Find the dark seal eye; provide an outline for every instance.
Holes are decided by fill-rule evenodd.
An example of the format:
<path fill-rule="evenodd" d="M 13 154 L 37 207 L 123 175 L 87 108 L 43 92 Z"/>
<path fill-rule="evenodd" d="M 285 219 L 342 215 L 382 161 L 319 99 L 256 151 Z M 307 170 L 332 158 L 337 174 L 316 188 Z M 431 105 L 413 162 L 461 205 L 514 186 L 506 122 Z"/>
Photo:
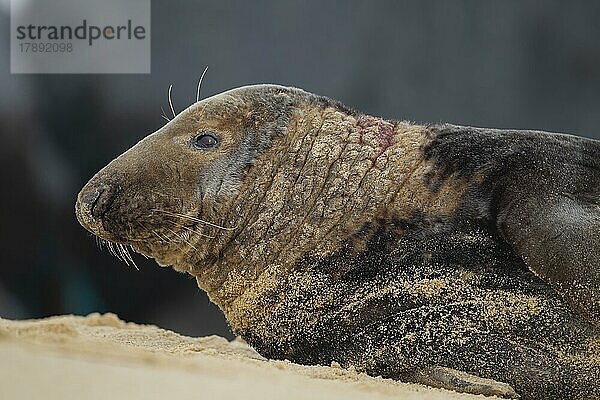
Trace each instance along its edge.
<path fill-rule="evenodd" d="M 198 135 L 194 138 L 192 143 L 195 148 L 200 149 L 208 149 L 218 147 L 219 141 L 216 136 L 211 133 L 206 133 L 206 132 Z"/>

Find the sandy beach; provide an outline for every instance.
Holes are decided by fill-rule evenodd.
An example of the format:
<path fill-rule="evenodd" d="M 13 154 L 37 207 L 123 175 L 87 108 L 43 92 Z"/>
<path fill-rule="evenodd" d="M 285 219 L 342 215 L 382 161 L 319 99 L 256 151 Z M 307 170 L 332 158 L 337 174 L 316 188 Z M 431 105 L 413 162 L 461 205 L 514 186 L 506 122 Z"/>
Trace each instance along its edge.
<path fill-rule="evenodd" d="M 124 322 L 113 314 L 93 314 L 86 316 L 59 316 L 38 320 L 16 321 L 0 319 L 0 399 L 197 399 L 201 398 L 220 399 L 242 398 L 247 399 L 404 399 L 408 400 L 475 399 L 484 397 L 467 395 L 372 377 L 339 367 L 301 366 L 285 361 L 270 361 L 264 359 L 241 341 L 230 341 L 218 336 L 195 338 L 183 336 L 157 327 Z"/>

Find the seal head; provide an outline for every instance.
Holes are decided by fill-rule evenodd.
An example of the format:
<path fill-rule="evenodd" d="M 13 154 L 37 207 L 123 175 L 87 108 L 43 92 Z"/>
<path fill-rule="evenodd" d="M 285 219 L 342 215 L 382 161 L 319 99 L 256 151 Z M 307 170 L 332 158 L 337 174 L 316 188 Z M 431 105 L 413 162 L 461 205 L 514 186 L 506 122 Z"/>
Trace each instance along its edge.
<path fill-rule="evenodd" d="M 132 246 L 137 251 L 155 259 L 163 265 L 181 266 L 187 252 L 197 246 L 190 244 L 185 252 L 181 250 L 192 236 L 211 237 L 211 232 L 222 228 L 231 229 L 232 221 L 219 221 L 219 211 L 229 207 L 238 194 L 242 177 L 261 151 L 269 147 L 273 139 L 284 134 L 293 105 L 306 99 L 310 95 L 300 90 L 271 85 L 261 85 L 232 90 L 194 104 L 156 132 L 142 140 L 98 172 L 83 188 L 77 197 L 76 214 L 79 222 L 94 235 L 111 242 Z"/>

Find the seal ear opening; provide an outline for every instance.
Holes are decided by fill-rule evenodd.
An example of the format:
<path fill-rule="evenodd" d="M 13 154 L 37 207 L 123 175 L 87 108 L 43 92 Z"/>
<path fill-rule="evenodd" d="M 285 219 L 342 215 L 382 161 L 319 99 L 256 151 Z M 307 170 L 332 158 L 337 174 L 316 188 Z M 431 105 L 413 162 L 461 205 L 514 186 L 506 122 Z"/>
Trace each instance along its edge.
<path fill-rule="evenodd" d="M 572 308 L 594 325 L 600 326 L 600 207 L 587 199 L 568 194 L 560 194 L 550 198 L 519 198 L 509 203 L 499 212 L 497 226 L 506 239 L 523 259 L 529 269 L 546 282 L 564 298 Z"/>

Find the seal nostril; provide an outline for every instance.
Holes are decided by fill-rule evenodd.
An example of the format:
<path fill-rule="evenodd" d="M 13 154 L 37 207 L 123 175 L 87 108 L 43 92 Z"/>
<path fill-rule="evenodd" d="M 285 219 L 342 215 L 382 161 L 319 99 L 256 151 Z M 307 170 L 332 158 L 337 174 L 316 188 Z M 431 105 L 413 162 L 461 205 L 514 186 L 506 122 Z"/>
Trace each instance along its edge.
<path fill-rule="evenodd" d="M 112 189 L 109 185 L 103 184 L 97 188 L 97 190 L 90 193 L 83 200 L 89 204 L 92 216 L 96 219 L 100 219 L 106 212 L 108 210 L 114 199 L 114 193 Z"/>

